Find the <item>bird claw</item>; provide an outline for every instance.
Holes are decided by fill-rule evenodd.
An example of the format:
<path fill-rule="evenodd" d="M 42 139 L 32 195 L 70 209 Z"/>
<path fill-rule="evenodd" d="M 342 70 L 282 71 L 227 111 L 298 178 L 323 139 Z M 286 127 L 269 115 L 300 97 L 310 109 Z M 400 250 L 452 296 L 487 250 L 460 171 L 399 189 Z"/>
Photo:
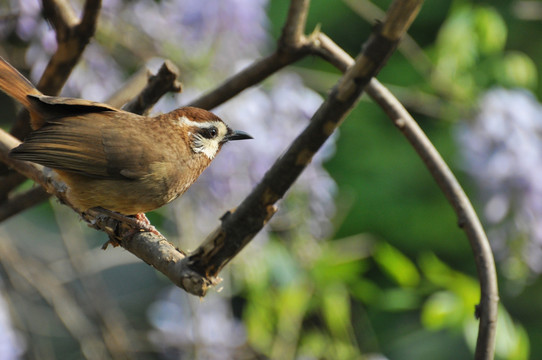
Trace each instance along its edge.
<path fill-rule="evenodd" d="M 161 235 L 157 230 L 150 222 L 144 213 L 139 213 L 134 216 L 134 218 L 130 218 L 135 220 L 135 223 L 138 228 L 143 230 L 149 232 L 153 233 L 157 235 Z"/>
<path fill-rule="evenodd" d="M 129 216 L 118 213 L 107 209 L 101 208 L 94 208 L 99 212 L 109 217 L 125 224 L 129 225 L 130 229 L 119 234 L 119 236 L 126 239 L 130 238 L 139 232 L 149 232 L 159 236 L 164 237 L 157 230 L 150 222 L 144 213 L 139 213 L 133 216 Z"/>

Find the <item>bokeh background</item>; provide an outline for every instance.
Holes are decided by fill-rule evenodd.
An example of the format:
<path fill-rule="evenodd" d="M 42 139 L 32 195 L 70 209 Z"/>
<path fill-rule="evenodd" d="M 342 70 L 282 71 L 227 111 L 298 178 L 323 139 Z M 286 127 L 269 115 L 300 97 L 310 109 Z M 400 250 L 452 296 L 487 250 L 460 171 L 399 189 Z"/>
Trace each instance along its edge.
<path fill-rule="evenodd" d="M 203 299 L 187 295 L 147 265 L 120 248 L 101 250 L 106 235 L 87 228 L 73 212 L 53 200 L 0 223 L 0 358 L 71 359 L 139 358 L 144 359 L 471 359 L 478 329 L 473 310 L 479 298 L 473 255 L 449 205 L 410 146 L 378 107 L 365 97 L 279 205 L 281 210 L 267 227 L 222 273 L 223 283 Z M 378 77 L 409 109 L 460 179 L 486 226 L 497 260 L 501 300 L 496 351 L 497 359 L 542 359 L 542 280 L 542 110 L 539 65 L 542 61 L 542 3 L 535 1 L 438 1 L 426 1 L 399 51 L 389 61 Z M 255 60 L 273 51 L 290 4 L 285 0 L 104 0 L 97 33 L 61 94 L 103 102 L 144 66 L 156 70 L 168 58 L 180 67 L 184 93 L 164 96 L 153 112 L 166 112 L 190 101 Z M 149 215 L 150 220 L 176 245 L 186 250 L 195 249 L 226 210 L 236 206 L 302 129 L 341 74 L 319 58 L 308 57 L 214 110 L 228 123 L 253 135 L 255 140 L 227 146 L 200 179 L 181 199 Z M 1 0 L 0 5 L 0 53 L 36 83 L 56 46 L 54 31 L 42 17 L 38 0 Z M 354 57 L 390 1 L 319 1 L 311 3 L 306 33 L 318 27 Z M 16 109 L 7 96 L 0 97 L 1 126 L 8 130 Z M 80 10 L 81 1 L 71 1 Z"/>

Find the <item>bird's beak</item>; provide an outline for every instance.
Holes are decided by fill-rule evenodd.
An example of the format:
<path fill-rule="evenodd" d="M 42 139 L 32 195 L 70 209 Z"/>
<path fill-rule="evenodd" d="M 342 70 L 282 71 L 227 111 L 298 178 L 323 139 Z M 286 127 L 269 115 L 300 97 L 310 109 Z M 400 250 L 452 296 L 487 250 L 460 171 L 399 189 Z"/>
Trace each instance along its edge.
<path fill-rule="evenodd" d="M 238 131 L 229 131 L 227 135 L 225 136 L 224 140 L 227 141 L 239 140 L 248 139 L 252 139 L 254 138 L 247 133 L 246 132 L 237 130 Z"/>

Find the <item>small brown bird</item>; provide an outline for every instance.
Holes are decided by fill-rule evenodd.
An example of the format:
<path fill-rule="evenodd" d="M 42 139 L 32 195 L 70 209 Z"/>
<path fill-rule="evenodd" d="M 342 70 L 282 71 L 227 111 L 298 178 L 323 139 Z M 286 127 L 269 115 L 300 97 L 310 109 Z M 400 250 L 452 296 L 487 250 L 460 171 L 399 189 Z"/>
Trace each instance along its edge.
<path fill-rule="evenodd" d="M 52 168 L 67 185 L 67 198 L 72 205 L 83 212 L 92 208 L 102 208 L 125 215 L 134 215 L 145 221 L 144 213 L 163 206 L 183 194 L 211 162 L 226 142 L 252 138 L 247 133 L 230 129 L 219 117 L 205 110 L 192 107 L 179 108 L 168 113 L 151 117 L 134 114 L 104 104 L 81 99 L 45 96 L 0 56 L 0 89 L 23 105 L 30 113 L 33 132 L 17 147 L 11 150 L 10 157 L 33 162 Z"/>

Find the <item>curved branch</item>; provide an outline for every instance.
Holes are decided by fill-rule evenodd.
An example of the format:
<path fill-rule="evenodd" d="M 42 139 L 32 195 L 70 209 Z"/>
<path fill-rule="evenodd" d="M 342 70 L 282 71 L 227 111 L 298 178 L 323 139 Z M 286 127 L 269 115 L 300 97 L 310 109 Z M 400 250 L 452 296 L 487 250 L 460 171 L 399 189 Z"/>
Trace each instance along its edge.
<path fill-rule="evenodd" d="M 408 112 L 389 90 L 384 87 L 377 79 L 372 79 L 366 89 L 368 94 L 386 113 L 411 144 L 418 154 L 445 195 L 457 215 L 459 226 L 465 231 L 473 252 L 478 274 L 480 280 L 481 294 L 480 304 L 476 312 L 480 318 L 479 328 L 475 356 L 476 360 L 493 359 L 495 343 L 495 336 L 499 296 L 494 258 L 489 242 L 478 217 L 466 194 L 450 169 L 420 127 Z M 330 39 L 321 33 L 319 47 L 315 49 L 325 59 L 336 66 L 339 70 L 344 71 L 354 64 L 354 60 Z"/>
<path fill-rule="evenodd" d="M 384 86 L 374 79 L 371 83 L 370 95 L 382 108 L 415 149 L 453 208 L 457 216 L 459 227 L 465 231 L 473 252 L 481 289 L 481 298 L 476 310 L 476 314 L 480 319 L 475 356 L 476 360 L 493 359 L 494 355 L 495 339 L 498 305 L 499 300 L 496 270 L 492 251 L 485 232 L 471 203 L 458 181 L 423 131 L 402 105 Z"/>

